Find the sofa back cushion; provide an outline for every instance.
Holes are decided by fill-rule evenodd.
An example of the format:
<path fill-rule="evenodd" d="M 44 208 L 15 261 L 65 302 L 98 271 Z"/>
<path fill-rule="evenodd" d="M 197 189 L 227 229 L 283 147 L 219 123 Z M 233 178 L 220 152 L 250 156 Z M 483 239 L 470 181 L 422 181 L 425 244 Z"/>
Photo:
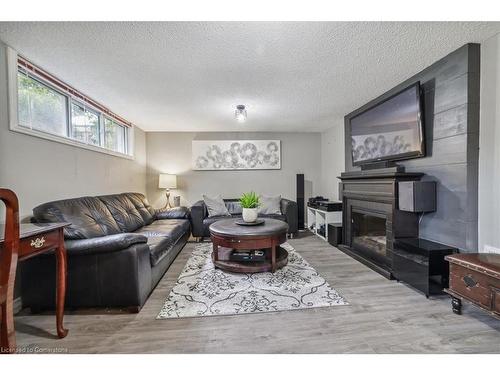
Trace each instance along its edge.
<path fill-rule="evenodd" d="M 276 196 L 269 196 L 261 195 L 260 198 L 260 204 L 258 212 L 259 214 L 274 215 L 280 215 L 282 214 L 281 207 L 281 197 L 280 195 Z"/>
<path fill-rule="evenodd" d="M 126 193 L 122 194 L 119 194 L 103 196 L 98 197 L 107 207 L 116 221 L 119 227 L 122 232 L 133 232 L 145 225 L 145 221 L 130 199 L 128 197 Z"/>
<path fill-rule="evenodd" d="M 137 193 L 124 193 L 127 197 L 132 203 L 139 213 L 143 219 L 145 225 L 151 224 L 155 219 L 155 209 L 151 206 L 146 198 L 143 194 Z"/>
<path fill-rule="evenodd" d="M 242 213 L 242 207 L 240 202 L 239 199 L 225 199 L 224 201 L 227 209 L 231 215 L 241 215 Z"/>
<path fill-rule="evenodd" d="M 105 204 L 96 197 L 82 197 L 77 198 L 56 201 L 43 204 L 33 209 L 33 213 L 34 217 L 37 222 L 67 222 L 72 224 L 64 229 L 66 239 L 83 239 L 121 233 L 120 227 Z"/>
<path fill-rule="evenodd" d="M 206 207 L 208 211 L 208 215 L 209 217 L 220 216 L 230 216 L 230 214 L 226 206 L 224 201 L 220 195 L 215 197 L 210 197 L 206 195 L 203 195 L 203 199 Z"/>

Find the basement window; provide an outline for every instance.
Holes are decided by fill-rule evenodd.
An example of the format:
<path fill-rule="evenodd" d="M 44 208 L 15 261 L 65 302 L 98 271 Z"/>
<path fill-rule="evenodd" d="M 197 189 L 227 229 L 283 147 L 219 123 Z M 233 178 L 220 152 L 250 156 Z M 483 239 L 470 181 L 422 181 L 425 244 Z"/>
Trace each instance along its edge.
<path fill-rule="evenodd" d="M 133 157 L 131 144 L 133 125 L 95 101 L 18 55 L 12 50 L 8 48 L 9 67 L 10 128 L 15 131 L 92 150 L 129 158 Z"/>
<path fill-rule="evenodd" d="M 128 133 L 126 128 L 115 121 L 106 117 L 104 119 L 104 139 L 106 148 L 114 151 L 122 153 L 126 153 L 127 137 Z"/>
<path fill-rule="evenodd" d="M 66 136 L 67 132 L 67 106 L 68 102 L 67 97 L 39 81 L 25 74 L 18 72 L 18 109 L 19 125 L 30 129 L 34 129 L 56 135 L 62 136 Z"/>
<path fill-rule="evenodd" d="M 78 103 L 71 103 L 71 134 L 72 138 L 84 143 L 97 146 L 100 146 L 99 116 L 97 112 L 93 111 Z"/>

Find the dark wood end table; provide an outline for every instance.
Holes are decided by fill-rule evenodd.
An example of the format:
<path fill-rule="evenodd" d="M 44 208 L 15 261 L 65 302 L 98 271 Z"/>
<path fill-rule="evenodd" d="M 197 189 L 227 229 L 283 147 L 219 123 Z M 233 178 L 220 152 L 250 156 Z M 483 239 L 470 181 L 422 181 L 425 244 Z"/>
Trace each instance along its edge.
<path fill-rule="evenodd" d="M 68 223 L 42 223 L 38 224 L 20 224 L 20 240 L 18 256 L 18 261 L 22 261 L 47 252 L 54 250 L 57 264 L 56 278 L 57 282 L 56 291 L 56 324 L 57 334 L 59 338 L 64 338 L 68 334 L 68 330 L 64 328 L 63 323 L 66 288 L 67 265 L 66 252 L 64 244 L 64 227 L 71 225 Z M 2 314 L 1 327 L 1 349 L 5 352 L 15 352 L 15 336 L 13 314 L 13 303 L 10 301 L 5 305 L 10 307 Z M 4 240 L 4 228 L 0 224 L 0 252 L 2 248 Z M 6 287 L 14 289 L 15 277 L 9 277 Z"/>
<path fill-rule="evenodd" d="M 288 252 L 278 245 L 283 244 L 287 239 L 288 224 L 282 221 L 274 219 L 265 219 L 265 224 L 254 226 L 241 226 L 235 223 L 238 219 L 222 219 L 212 224 L 209 228 L 213 247 L 212 259 L 216 268 L 231 272 L 244 273 L 266 272 L 270 271 L 274 273 L 277 269 L 284 267 L 288 261 Z M 261 262 L 249 262 L 231 261 L 230 256 L 233 250 L 264 250 L 266 253 L 266 259 Z"/>

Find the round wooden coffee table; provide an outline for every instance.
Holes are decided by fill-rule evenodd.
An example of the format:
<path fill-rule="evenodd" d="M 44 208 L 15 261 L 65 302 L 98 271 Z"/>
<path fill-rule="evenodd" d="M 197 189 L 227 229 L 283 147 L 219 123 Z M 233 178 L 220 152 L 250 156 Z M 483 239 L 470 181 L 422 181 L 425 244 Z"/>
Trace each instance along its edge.
<path fill-rule="evenodd" d="M 264 224 L 253 226 L 243 226 L 236 224 L 237 219 L 233 218 L 220 220 L 210 225 L 209 229 L 213 246 L 212 259 L 216 268 L 232 272 L 248 273 L 265 272 L 274 272 L 278 269 L 284 267 L 288 261 L 288 252 L 279 245 L 287 241 L 286 235 L 288 230 L 288 224 L 279 220 L 266 218 Z M 257 262 L 230 261 L 230 256 L 233 250 L 265 250 L 265 260 Z"/>

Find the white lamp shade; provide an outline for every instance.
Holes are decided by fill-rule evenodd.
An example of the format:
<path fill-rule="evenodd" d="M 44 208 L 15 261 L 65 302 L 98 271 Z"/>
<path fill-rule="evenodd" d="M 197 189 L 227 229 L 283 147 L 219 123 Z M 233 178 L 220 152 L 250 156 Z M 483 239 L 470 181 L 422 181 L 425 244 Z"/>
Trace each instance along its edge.
<path fill-rule="evenodd" d="M 164 189 L 176 189 L 177 187 L 177 177 L 176 175 L 168 174 L 160 174 L 159 177 L 159 188 Z"/>

